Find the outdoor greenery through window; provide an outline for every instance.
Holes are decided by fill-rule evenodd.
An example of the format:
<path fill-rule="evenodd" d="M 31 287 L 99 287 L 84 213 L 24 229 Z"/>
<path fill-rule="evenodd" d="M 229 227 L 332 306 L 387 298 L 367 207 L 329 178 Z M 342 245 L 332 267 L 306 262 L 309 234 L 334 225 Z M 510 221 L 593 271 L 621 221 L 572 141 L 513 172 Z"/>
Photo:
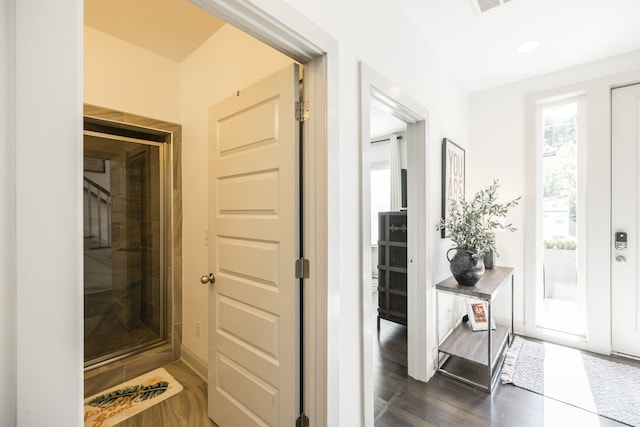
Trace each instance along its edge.
<path fill-rule="evenodd" d="M 543 118 L 544 144 L 543 151 L 544 201 L 544 234 L 545 240 L 555 237 L 554 241 L 558 241 L 557 237 L 564 237 L 575 244 L 576 228 L 577 155 L 577 103 L 573 103 L 543 109 Z"/>
<path fill-rule="evenodd" d="M 543 228 L 544 250 L 544 313 L 538 324 L 547 328 L 572 333 L 578 333 L 580 328 L 575 322 L 577 306 L 579 295 L 577 268 L 577 225 L 580 218 L 577 208 L 578 160 L 578 102 L 542 107 L 543 155 L 542 168 L 543 190 Z"/>

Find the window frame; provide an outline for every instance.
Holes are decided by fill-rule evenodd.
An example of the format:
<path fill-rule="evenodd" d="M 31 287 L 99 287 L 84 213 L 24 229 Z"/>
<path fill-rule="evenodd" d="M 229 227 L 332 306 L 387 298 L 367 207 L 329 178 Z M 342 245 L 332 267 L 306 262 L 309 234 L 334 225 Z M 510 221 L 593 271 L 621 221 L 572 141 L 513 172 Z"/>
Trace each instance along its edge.
<path fill-rule="evenodd" d="M 552 338 L 574 342 L 587 342 L 589 333 L 588 327 L 587 298 L 587 259 L 588 243 L 587 232 L 588 218 L 586 185 L 587 181 L 588 138 L 587 131 L 587 98 L 585 93 L 572 93 L 551 97 L 530 99 L 527 115 L 529 127 L 527 133 L 528 143 L 527 162 L 529 171 L 528 175 L 527 190 L 533 197 L 531 208 L 528 212 L 526 221 L 528 225 L 525 240 L 526 266 L 525 327 L 527 335 L 540 338 Z M 577 278 L 579 310 L 582 314 L 585 327 L 584 334 L 578 334 L 550 329 L 540 324 L 544 307 L 544 278 L 543 273 L 544 251 L 543 224 L 543 194 L 544 190 L 543 177 L 543 125 L 542 110 L 571 103 L 577 103 L 577 137 L 577 173 L 576 210 L 578 218 L 576 223 L 577 253 Z"/>

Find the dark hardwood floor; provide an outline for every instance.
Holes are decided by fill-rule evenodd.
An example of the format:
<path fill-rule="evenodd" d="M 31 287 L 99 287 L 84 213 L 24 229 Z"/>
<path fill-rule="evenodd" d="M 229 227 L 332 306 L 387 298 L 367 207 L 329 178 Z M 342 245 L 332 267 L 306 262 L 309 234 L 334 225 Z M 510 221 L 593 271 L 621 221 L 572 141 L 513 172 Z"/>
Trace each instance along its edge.
<path fill-rule="evenodd" d="M 375 427 L 429 426 L 445 427 L 488 426 L 515 427 L 541 426 L 550 427 L 571 425 L 583 427 L 608 427 L 625 425 L 573 406 L 562 403 L 511 385 L 498 384 L 492 395 L 436 374 L 427 384 L 407 377 L 407 327 L 390 322 L 381 319 L 381 331 L 374 335 L 373 359 L 374 371 Z M 184 391 L 117 425 L 135 427 L 145 426 L 164 427 L 210 427 L 215 426 L 207 417 L 207 384 L 182 362 L 175 362 L 164 367 L 184 386 Z M 639 367 L 639 362 L 621 360 Z"/>
<path fill-rule="evenodd" d="M 407 330 L 405 326 L 381 320 L 381 327 L 373 348 L 374 374 L 375 426 L 380 427 L 431 426 L 443 427 L 480 426 L 523 427 L 532 426 L 543 426 L 548 427 L 572 425 L 584 427 L 589 426 L 611 427 L 626 425 L 609 419 L 514 386 L 498 384 L 492 396 L 474 388 L 437 374 L 426 384 L 407 377 Z"/>

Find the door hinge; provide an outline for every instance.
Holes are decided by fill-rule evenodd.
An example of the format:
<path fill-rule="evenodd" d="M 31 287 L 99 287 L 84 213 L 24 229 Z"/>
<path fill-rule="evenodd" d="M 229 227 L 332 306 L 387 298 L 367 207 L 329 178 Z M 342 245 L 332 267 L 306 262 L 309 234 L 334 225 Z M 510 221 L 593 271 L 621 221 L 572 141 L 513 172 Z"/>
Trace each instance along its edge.
<path fill-rule="evenodd" d="M 295 265 L 295 278 L 298 279 L 308 279 L 309 277 L 309 260 L 304 258 L 301 258 L 296 260 Z"/>
<path fill-rule="evenodd" d="M 303 122 L 309 119 L 309 103 L 307 102 L 296 101 L 295 106 L 295 119 L 300 122 Z"/>
<path fill-rule="evenodd" d="M 296 427 L 309 427 L 309 419 L 303 412 L 298 418 L 296 421 Z"/>

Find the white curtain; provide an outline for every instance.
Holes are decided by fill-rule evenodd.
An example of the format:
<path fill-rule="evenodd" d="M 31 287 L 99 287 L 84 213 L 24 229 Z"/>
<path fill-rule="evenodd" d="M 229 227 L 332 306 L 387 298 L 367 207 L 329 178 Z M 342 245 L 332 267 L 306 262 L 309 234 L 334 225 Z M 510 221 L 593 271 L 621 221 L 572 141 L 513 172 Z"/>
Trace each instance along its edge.
<path fill-rule="evenodd" d="M 400 134 L 392 134 L 390 137 L 390 142 L 389 146 L 390 154 L 390 211 L 399 211 L 402 207 L 402 193 L 401 170 L 402 169 L 400 141 L 404 137 Z"/>

